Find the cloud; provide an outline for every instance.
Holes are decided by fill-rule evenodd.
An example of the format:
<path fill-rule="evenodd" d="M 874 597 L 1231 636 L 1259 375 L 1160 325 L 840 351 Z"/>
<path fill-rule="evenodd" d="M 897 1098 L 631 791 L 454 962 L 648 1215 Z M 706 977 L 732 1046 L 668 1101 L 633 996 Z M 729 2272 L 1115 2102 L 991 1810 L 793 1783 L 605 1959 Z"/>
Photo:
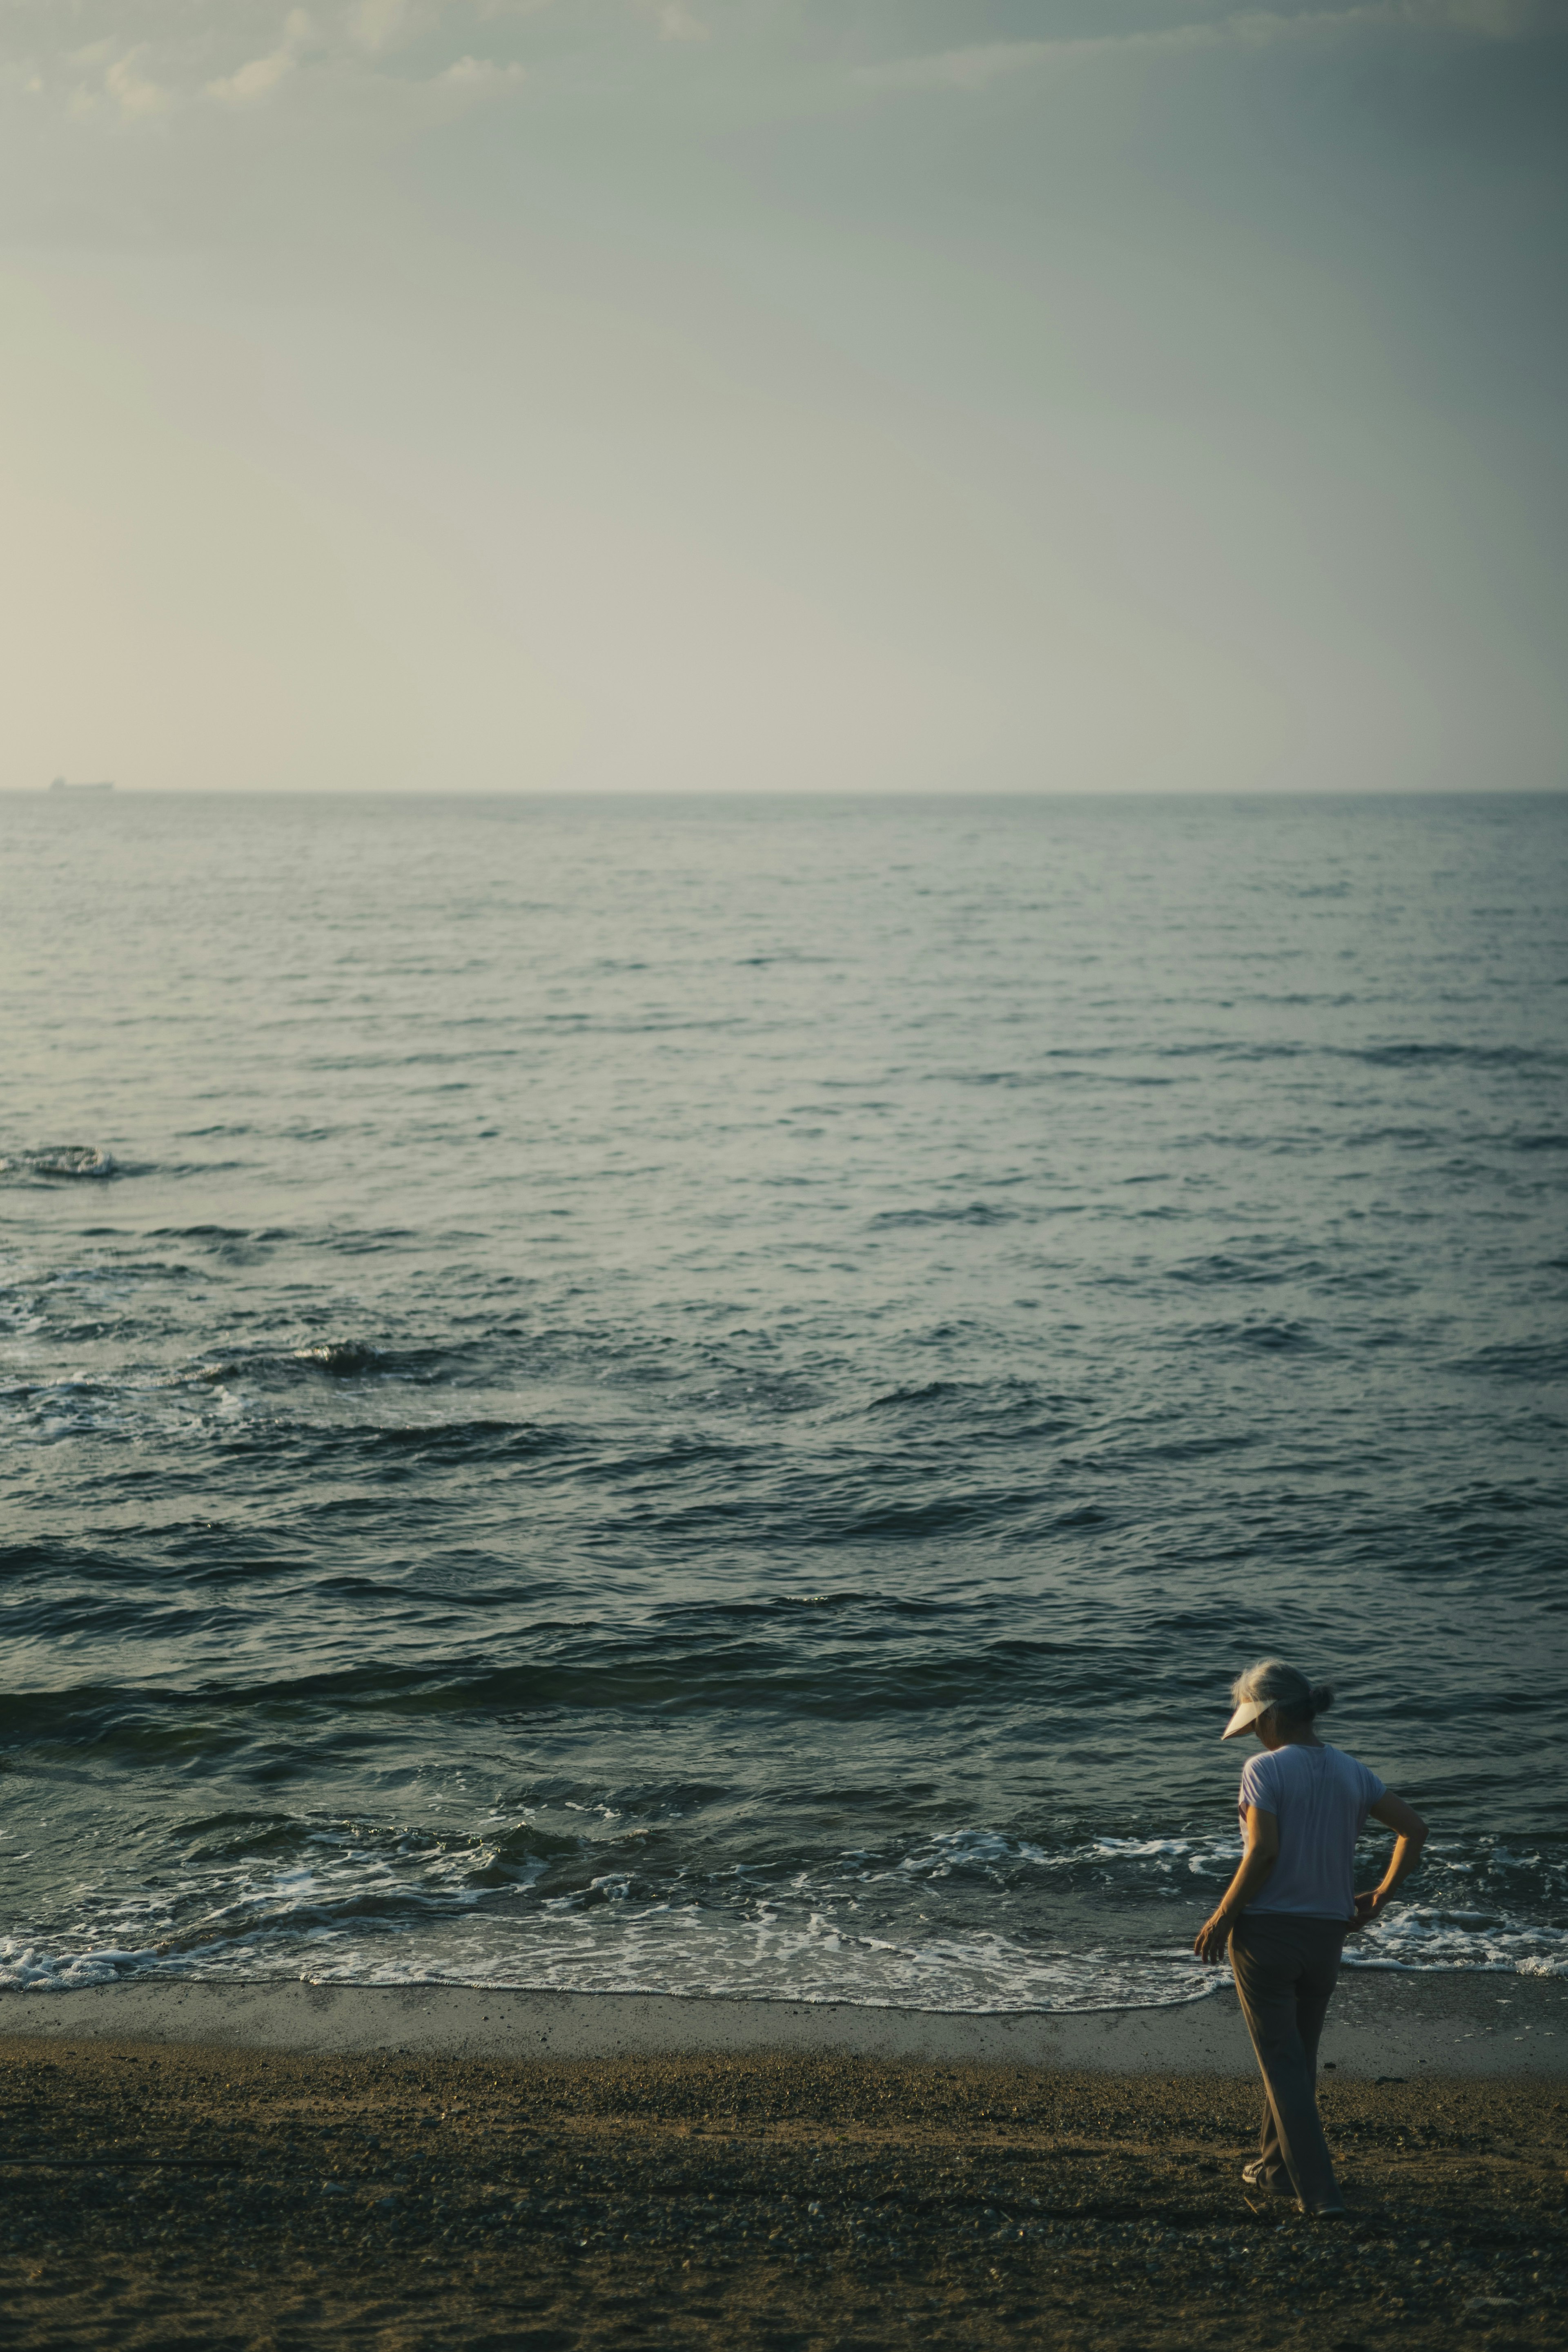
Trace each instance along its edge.
<path fill-rule="evenodd" d="M 526 68 L 516 60 L 504 64 L 464 55 L 434 78 L 439 84 L 468 93 L 480 94 L 515 86 L 526 79 Z"/>
<path fill-rule="evenodd" d="M 143 74 L 140 61 L 148 54 L 144 46 L 131 49 L 107 66 L 104 75 L 104 89 L 123 118 L 133 120 L 165 114 L 174 103 L 173 94 Z"/>
<path fill-rule="evenodd" d="M 359 0 L 350 10 L 348 28 L 350 38 L 368 54 L 375 55 L 397 47 L 411 36 L 414 22 L 414 11 L 408 0 Z"/>
<path fill-rule="evenodd" d="M 1403 5 L 1390 11 L 1412 25 L 1461 32 L 1479 33 L 1495 38 L 1511 39 L 1524 37 L 1546 21 L 1547 10 L 1542 0 L 1403 0 Z"/>
<path fill-rule="evenodd" d="M 709 27 L 679 0 L 634 0 L 638 14 L 654 22 L 661 41 L 680 43 L 703 42 L 709 38 Z"/>
<path fill-rule="evenodd" d="M 6 0 L 0 7 L 0 81 L 62 104 L 78 119 L 138 122 L 200 109 L 252 110 L 279 100 L 290 87 L 327 77 L 343 89 L 501 90 L 524 78 L 515 56 L 517 25 L 552 9 L 569 18 L 576 0 L 313 0 L 309 10 L 276 0 L 224 0 L 221 6 L 192 6 L 189 0 L 73 0 L 68 11 L 53 0 Z M 703 29 L 679 0 L 666 0 L 651 11 L 667 38 L 696 38 Z M 642 0 L 622 0 L 626 23 L 648 12 Z"/>
<path fill-rule="evenodd" d="M 382 108 L 423 90 L 481 97 L 514 90 L 534 68 L 527 45 L 540 26 L 539 72 L 576 54 L 607 55 L 618 31 L 636 47 L 651 31 L 674 48 L 722 42 L 731 53 L 737 93 L 760 89 L 784 56 L 824 100 L 850 81 L 865 90 L 982 94 L 995 86 L 1094 61 L 1379 37 L 1510 42 L 1552 26 L 1563 0 L 1316 0 L 1223 9 L 1224 0 L 1145 0 L 1145 22 L 1124 16 L 1118 31 L 1053 33 L 1044 6 L 1029 38 L 976 38 L 973 0 L 936 0 L 957 37 L 922 54 L 871 56 L 847 66 L 837 0 L 779 0 L 711 15 L 707 0 L 309 0 L 309 12 L 285 0 L 0 0 L 0 82 L 66 106 L 77 119 L 136 126 L 206 110 L 253 110 L 301 96 L 311 82 L 329 81 L 343 96 Z M 902 5 L 885 21 L 907 23 Z M 757 43 L 773 39 L 766 60 Z"/>
<path fill-rule="evenodd" d="M 1223 47 L 1252 47 L 1358 37 L 1372 32 L 1448 34 L 1506 40 L 1526 37 L 1543 20 L 1539 0 L 1351 0 L 1351 5 L 1291 10 L 1242 9 L 1223 16 L 1195 16 L 1185 23 L 1102 35 L 1053 37 L 970 44 L 862 68 L 856 78 L 864 85 L 890 89 L 976 92 L 1030 71 L 1122 55 L 1187 52 Z"/>
<path fill-rule="evenodd" d="M 73 48 L 58 63 L 56 80 L 63 80 L 69 111 L 79 121 L 110 112 L 127 121 L 143 121 L 169 113 L 177 102 L 177 94 L 143 69 L 152 47 L 145 41 L 125 47 L 110 36 Z M 14 76 L 32 96 L 46 95 L 50 84 L 30 58 L 8 58 Z"/>
<path fill-rule="evenodd" d="M 268 54 L 249 60 L 230 76 L 208 82 L 204 94 L 225 105 L 246 106 L 266 100 L 294 73 L 311 38 L 311 23 L 303 10 L 296 9 L 287 18 L 279 45 Z"/>

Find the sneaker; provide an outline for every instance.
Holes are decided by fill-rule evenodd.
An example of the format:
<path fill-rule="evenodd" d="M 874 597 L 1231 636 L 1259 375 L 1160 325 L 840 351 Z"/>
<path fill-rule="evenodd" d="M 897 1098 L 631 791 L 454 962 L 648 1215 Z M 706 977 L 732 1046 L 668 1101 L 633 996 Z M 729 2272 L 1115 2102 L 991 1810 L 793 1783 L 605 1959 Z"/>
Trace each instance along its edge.
<path fill-rule="evenodd" d="M 1295 2192 L 1287 2170 L 1281 2166 L 1271 2171 L 1266 2168 L 1266 2160 L 1260 2157 L 1242 2168 L 1241 2179 L 1247 2187 L 1256 2190 L 1265 2190 L 1294 2200 Z"/>

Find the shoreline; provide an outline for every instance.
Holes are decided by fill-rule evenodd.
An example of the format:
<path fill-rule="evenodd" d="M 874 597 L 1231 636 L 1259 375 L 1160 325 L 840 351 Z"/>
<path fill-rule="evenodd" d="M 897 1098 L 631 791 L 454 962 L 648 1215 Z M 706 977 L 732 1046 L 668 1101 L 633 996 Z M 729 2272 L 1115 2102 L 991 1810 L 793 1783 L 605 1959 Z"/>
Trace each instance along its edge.
<path fill-rule="evenodd" d="M 228 1979 L 128 1981 L 94 1988 L 0 1990 L 0 2041 L 68 2038 L 340 2056 L 384 2053 L 444 2059 L 582 2060 L 789 2055 L 953 2064 L 1000 2064 L 1091 2074 L 1251 2076 L 1255 2063 L 1233 1990 L 1227 1986 L 1197 2000 L 1160 2008 L 978 2013 L 643 1993 L 582 1993 L 431 1984 L 388 1986 Z M 1551 2079 L 1568 2074 L 1568 1979 L 1353 1970 L 1342 1974 L 1322 2038 L 1322 2064 L 1350 2081 L 1426 2073 L 1464 2078 L 1513 2075 Z"/>

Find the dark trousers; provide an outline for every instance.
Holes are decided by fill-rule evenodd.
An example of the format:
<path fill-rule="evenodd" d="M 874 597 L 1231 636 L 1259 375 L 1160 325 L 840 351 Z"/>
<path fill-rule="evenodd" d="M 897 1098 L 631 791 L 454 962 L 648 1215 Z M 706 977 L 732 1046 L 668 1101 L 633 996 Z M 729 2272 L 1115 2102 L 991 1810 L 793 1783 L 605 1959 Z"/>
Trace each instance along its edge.
<path fill-rule="evenodd" d="M 1339 2206 L 1342 2201 L 1317 2107 L 1316 2078 L 1318 2042 L 1336 1979 L 1347 1922 L 1281 1914 L 1246 1913 L 1233 1927 L 1228 1949 L 1238 1993 L 1264 2083 L 1266 2095 L 1260 2147 L 1264 2178 L 1276 2182 L 1283 2170 L 1306 2210 Z"/>

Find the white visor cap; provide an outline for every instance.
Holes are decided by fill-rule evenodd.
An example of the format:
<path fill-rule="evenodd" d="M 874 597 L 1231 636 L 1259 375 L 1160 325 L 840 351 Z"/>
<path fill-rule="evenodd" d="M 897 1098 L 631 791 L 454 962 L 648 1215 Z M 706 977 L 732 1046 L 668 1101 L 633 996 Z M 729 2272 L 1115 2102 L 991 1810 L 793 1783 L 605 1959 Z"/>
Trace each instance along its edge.
<path fill-rule="evenodd" d="M 1245 1701 L 1238 1706 L 1221 1736 L 1222 1740 L 1234 1738 L 1252 1727 L 1259 1717 L 1270 1711 L 1278 1702 L 1269 1699 Z"/>

